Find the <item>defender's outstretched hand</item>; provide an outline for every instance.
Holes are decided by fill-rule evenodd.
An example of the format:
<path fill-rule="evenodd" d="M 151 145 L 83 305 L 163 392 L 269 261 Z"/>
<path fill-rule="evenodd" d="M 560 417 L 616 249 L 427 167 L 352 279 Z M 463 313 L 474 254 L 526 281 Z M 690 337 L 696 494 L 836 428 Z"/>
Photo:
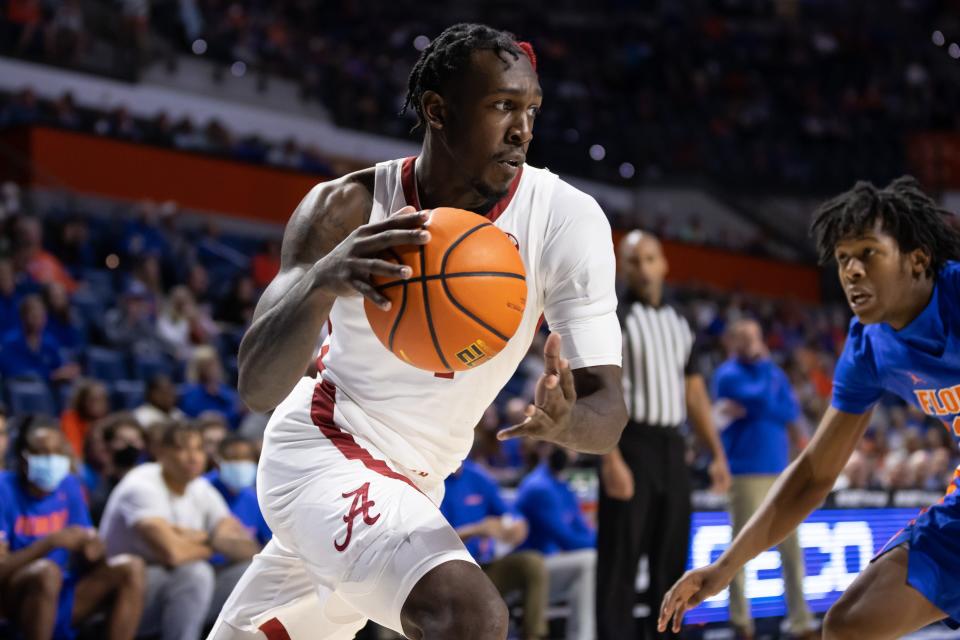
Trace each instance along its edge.
<path fill-rule="evenodd" d="M 559 335 L 551 333 L 547 338 L 544 348 L 545 369 L 536 386 L 534 404 L 528 405 L 525 420 L 520 424 L 509 427 L 499 432 L 497 438 L 503 440 L 524 436 L 539 440 L 556 441 L 569 428 L 571 412 L 576 399 L 576 393 L 572 371 L 567 360 L 560 357 L 561 339 Z"/>
<path fill-rule="evenodd" d="M 724 576 L 716 565 L 712 564 L 707 566 L 686 572 L 665 595 L 662 603 L 658 620 L 658 628 L 659 632 L 665 632 L 672 621 L 672 630 L 675 634 L 680 632 L 684 615 L 686 611 L 695 607 L 711 596 L 719 592 L 728 585 L 732 578 Z"/>

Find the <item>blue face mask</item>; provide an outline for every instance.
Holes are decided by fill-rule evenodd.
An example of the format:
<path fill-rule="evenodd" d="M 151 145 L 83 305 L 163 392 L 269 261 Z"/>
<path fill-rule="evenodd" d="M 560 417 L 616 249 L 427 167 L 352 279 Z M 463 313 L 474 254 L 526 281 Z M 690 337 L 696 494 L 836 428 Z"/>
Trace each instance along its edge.
<path fill-rule="evenodd" d="M 27 460 L 28 464 L 27 477 L 30 482 L 43 491 L 49 493 L 55 490 L 69 473 L 70 469 L 70 458 L 64 455 L 55 454 L 45 455 L 28 455 Z"/>
<path fill-rule="evenodd" d="M 235 493 L 253 485 L 256 479 L 257 467 L 256 463 L 251 461 L 225 461 L 220 464 L 220 478 L 227 487 Z"/>

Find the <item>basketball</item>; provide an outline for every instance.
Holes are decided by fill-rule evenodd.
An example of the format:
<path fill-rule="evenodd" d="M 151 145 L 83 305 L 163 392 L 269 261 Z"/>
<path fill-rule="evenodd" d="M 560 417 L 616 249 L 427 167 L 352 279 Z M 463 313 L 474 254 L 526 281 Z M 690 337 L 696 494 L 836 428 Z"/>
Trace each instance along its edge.
<path fill-rule="evenodd" d="M 527 292 L 525 269 L 518 250 L 507 234 L 480 215 L 454 208 L 437 208 L 430 212 L 427 225 L 432 237 L 427 244 L 396 247 L 383 255 L 386 260 L 407 265 L 412 269 L 412 277 L 404 281 L 374 277 L 374 286 L 392 302 L 387 312 L 365 299 L 366 314 L 372 329 L 384 346 L 408 364 L 424 370 L 443 373 L 473 369 L 488 361 L 504 348 L 520 324 L 524 312 Z"/>

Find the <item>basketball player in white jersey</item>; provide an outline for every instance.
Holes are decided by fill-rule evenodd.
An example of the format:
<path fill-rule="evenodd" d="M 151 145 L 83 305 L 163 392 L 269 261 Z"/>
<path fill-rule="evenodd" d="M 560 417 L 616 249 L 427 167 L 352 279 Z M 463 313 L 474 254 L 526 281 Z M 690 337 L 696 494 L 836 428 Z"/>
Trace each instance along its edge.
<path fill-rule="evenodd" d="M 427 130 L 419 157 L 388 162 L 318 185 L 301 202 L 288 224 L 283 243 L 281 271 L 264 292 L 240 349 L 240 393 L 254 411 L 275 410 L 266 432 L 257 483 L 260 506 L 275 535 L 238 584 L 209 636 L 216 640 L 243 638 L 348 639 L 370 619 L 414 639 L 499 640 L 507 637 L 507 609 L 439 510 L 444 478 L 458 467 L 472 445 L 473 427 L 526 354 L 543 313 L 552 332 L 545 347 L 545 370 L 523 423 L 502 431 L 500 438 L 523 436 L 552 441 L 583 452 L 604 453 L 616 444 L 627 419 L 620 388 L 621 344 L 614 289 L 614 258 L 609 223 L 594 200 L 548 172 L 523 163 L 542 98 L 531 47 L 487 26 L 465 24 L 448 28 L 425 49 L 411 75 L 408 101 Z M 363 308 L 363 296 L 384 307 L 389 302 L 371 286 L 371 275 L 410 278 L 409 269 L 376 258 L 386 247 L 429 242 L 426 210 L 440 205 L 467 209 L 484 215 L 516 240 L 527 273 L 527 305 L 520 327 L 504 349 L 490 363 L 452 376 L 432 374 L 409 366 L 384 348 L 370 329 Z M 330 332 L 313 367 L 313 347 L 327 322 Z"/>

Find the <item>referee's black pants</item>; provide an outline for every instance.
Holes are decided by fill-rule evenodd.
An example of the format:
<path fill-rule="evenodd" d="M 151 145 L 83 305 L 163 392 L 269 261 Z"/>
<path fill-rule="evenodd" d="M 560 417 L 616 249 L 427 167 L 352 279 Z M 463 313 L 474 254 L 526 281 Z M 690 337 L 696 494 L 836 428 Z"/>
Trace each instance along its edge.
<path fill-rule="evenodd" d="M 651 639 L 677 637 L 672 633 L 657 634 L 656 623 L 662 596 L 684 572 L 688 553 L 691 512 L 689 476 L 685 460 L 685 442 L 676 428 L 649 426 L 630 422 L 625 429 L 618 448 L 634 476 L 635 492 L 628 502 L 607 497 L 601 482 L 598 519 L 597 597 L 596 612 L 599 640 Z M 639 561 L 644 554 L 649 558 L 649 585 L 646 592 L 650 613 L 645 619 L 634 621 L 633 610 L 637 600 L 635 586 Z"/>

